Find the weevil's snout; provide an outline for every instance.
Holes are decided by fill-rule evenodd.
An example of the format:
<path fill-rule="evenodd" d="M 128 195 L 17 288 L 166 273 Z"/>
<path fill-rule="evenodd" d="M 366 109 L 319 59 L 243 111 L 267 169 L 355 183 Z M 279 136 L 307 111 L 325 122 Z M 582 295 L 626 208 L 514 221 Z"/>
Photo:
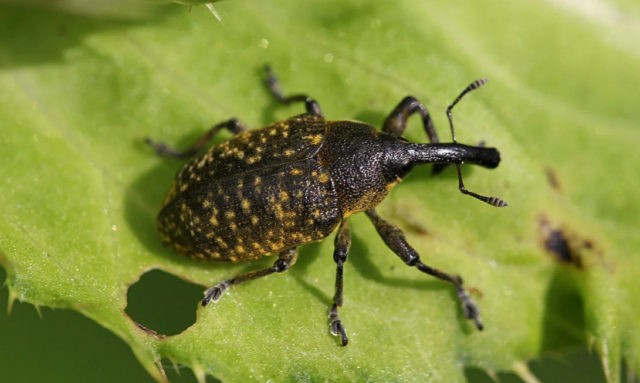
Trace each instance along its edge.
<path fill-rule="evenodd" d="M 471 161 L 467 161 L 488 168 L 495 168 L 499 165 L 500 161 L 500 153 L 496 148 L 492 148 L 476 147 L 477 152 Z"/>

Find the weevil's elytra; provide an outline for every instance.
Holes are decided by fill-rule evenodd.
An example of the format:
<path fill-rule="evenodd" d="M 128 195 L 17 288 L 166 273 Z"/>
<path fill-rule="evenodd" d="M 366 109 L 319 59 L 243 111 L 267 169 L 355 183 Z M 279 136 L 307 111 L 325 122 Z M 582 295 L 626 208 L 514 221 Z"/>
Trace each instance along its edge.
<path fill-rule="evenodd" d="M 455 140 L 452 110 L 465 94 L 483 85 L 486 80 L 479 80 L 468 85 L 447 109 L 453 143 L 440 143 L 428 111 L 416 98 L 408 96 L 397 105 L 386 120 L 381 132 L 362 122 L 325 120 L 316 101 L 303 93 L 285 97 L 273 73 L 267 68 L 265 85 L 281 104 L 305 103 L 306 113 L 254 130 L 248 130 L 235 118 L 215 125 L 191 147 L 184 151 L 176 151 L 161 143 L 148 142 L 160 155 L 182 158 L 195 156 L 222 129 L 227 129 L 236 135 L 192 159 L 180 170 L 164 202 L 157 220 L 158 229 L 165 244 L 182 254 L 194 258 L 235 262 L 253 260 L 272 254 L 280 254 L 272 267 L 239 275 L 221 282 L 206 291 L 202 305 L 218 301 L 225 290 L 232 285 L 286 270 L 296 262 L 298 246 L 325 238 L 336 230 L 334 260 L 337 266 L 334 301 L 329 311 L 329 330 L 345 346 L 348 342 L 347 334 L 337 312 L 343 301 L 343 266 L 347 259 L 351 242 L 348 217 L 364 211 L 388 247 L 409 266 L 454 285 L 465 316 L 474 322 L 478 330 L 483 328 L 478 309 L 463 287 L 462 278 L 425 265 L 398 228 L 378 216 L 374 209 L 415 165 L 433 163 L 440 169 L 448 164 L 456 165 L 460 191 L 494 206 L 507 206 L 501 199 L 480 195 L 465 188 L 460 170 L 463 162 L 494 168 L 499 164 L 500 157 L 497 149 L 459 144 Z M 412 143 L 402 138 L 408 118 L 415 113 L 420 114 L 429 143 Z"/>

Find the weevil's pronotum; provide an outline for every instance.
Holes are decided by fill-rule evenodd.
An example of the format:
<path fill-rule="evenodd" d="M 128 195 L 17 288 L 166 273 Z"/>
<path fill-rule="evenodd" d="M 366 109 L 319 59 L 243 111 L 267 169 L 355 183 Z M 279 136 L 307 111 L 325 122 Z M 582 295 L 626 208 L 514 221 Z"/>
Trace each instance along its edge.
<path fill-rule="evenodd" d="M 464 188 L 460 167 L 461 163 L 470 163 L 494 169 L 500 162 L 499 152 L 494 148 L 456 143 L 451 110 L 467 93 L 483 85 L 486 79 L 477 80 L 466 87 L 447 109 L 452 143 L 440 143 L 428 111 L 416 98 L 408 96 L 399 103 L 385 120 L 381 132 L 362 122 L 325 120 L 317 101 L 305 94 L 284 95 L 273 72 L 267 67 L 265 81 L 271 94 L 282 104 L 304 103 L 307 112 L 253 131 L 248 130 L 235 118 L 216 124 L 189 148 L 183 151 L 176 151 L 161 143 L 148 142 L 159 155 L 183 158 L 195 156 L 223 128 L 235 134 L 232 138 L 212 147 L 189 162 L 179 171 L 157 218 L 157 226 L 163 241 L 177 252 L 193 258 L 233 262 L 255 260 L 271 254 L 279 254 L 272 267 L 241 274 L 221 282 L 206 290 L 202 306 L 218 301 L 227 288 L 237 284 L 287 270 L 296 262 L 299 246 L 325 238 L 337 229 L 333 256 L 337 267 L 333 303 L 329 311 L 329 330 L 346 346 L 348 338 L 338 312 L 343 302 L 343 266 L 347 259 L 351 242 L 348 218 L 355 213 L 364 212 L 386 244 L 406 264 L 453 285 L 466 318 L 472 320 L 479 330 L 483 328 L 478 308 L 464 288 L 462 278 L 431 267 L 422 262 L 417 252 L 409 245 L 400 229 L 381 218 L 374 209 L 414 166 L 422 164 L 436 164 L 436 170 L 448 164 L 455 164 L 460 191 L 496 207 L 507 206 L 503 200 L 478 194 Z M 402 137 L 408 118 L 415 114 L 420 115 L 429 143 L 411 143 Z"/>

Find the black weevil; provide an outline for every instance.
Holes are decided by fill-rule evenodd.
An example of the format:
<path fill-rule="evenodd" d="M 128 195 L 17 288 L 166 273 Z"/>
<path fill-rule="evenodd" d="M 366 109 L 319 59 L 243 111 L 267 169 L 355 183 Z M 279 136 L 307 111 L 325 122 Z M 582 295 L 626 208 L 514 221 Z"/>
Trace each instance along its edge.
<path fill-rule="evenodd" d="M 460 191 L 497 207 L 507 206 L 502 199 L 477 194 L 464 188 L 460 168 L 461 163 L 471 163 L 490 168 L 498 166 L 501 157 L 495 148 L 458 144 L 455 139 L 451 110 L 465 94 L 483 85 L 486 79 L 477 80 L 466 87 L 447 109 L 453 143 L 440 143 L 428 111 L 418 100 L 410 96 L 403 99 L 386 119 L 381 133 L 361 121 L 325 121 L 317 102 L 303 93 L 285 97 L 273 72 L 267 66 L 265 83 L 272 94 L 281 104 L 305 103 L 306 113 L 254 130 L 248 130 L 235 118 L 215 125 L 185 151 L 176 151 L 163 144 L 146 139 L 159 155 L 182 158 L 193 157 L 223 128 L 235 134 L 232 138 L 213 147 L 189 162 L 179 171 L 157 218 L 158 229 L 165 244 L 182 254 L 194 258 L 232 262 L 254 260 L 277 252 L 278 258 L 271 267 L 242 274 L 221 282 L 206 290 L 202 305 L 218 301 L 226 289 L 233 285 L 289 269 L 296 261 L 300 245 L 323 239 L 336 230 L 334 258 L 337 265 L 335 293 L 329 315 L 330 333 L 339 337 L 343 347 L 349 341 L 338 313 L 343 301 L 343 265 L 347 259 L 351 242 L 348 218 L 354 213 L 365 212 L 388 247 L 409 266 L 454 285 L 466 318 L 473 320 L 478 330 L 483 328 L 478 309 L 464 288 L 462 278 L 436 269 L 422 263 L 418 254 L 408 243 L 400 229 L 379 217 L 374 209 L 415 165 L 433 163 L 436 171 L 450 163 L 456 166 Z M 408 118 L 416 113 L 420 115 L 430 143 L 411 143 L 402 137 Z"/>

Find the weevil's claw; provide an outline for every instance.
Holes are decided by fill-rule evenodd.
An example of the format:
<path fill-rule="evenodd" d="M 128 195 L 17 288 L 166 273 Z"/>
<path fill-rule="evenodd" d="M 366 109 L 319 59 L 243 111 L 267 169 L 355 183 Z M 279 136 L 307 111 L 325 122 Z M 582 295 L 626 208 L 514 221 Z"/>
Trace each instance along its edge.
<path fill-rule="evenodd" d="M 329 323 L 330 331 L 333 336 L 339 336 L 341 341 L 341 346 L 345 347 L 348 343 L 348 337 L 345 329 L 338 315 L 337 306 L 338 305 L 334 304 L 331 309 L 329 316 Z"/>
<path fill-rule="evenodd" d="M 464 315 L 466 319 L 473 320 L 477 329 L 481 331 L 485 328 L 480 318 L 480 312 L 478 307 L 468 294 L 466 290 L 460 284 L 456 288 L 456 292 L 461 304 Z"/>
<path fill-rule="evenodd" d="M 480 318 L 479 310 L 475 303 L 470 301 L 463 305 L 463 310 L 466 318 L 474 321 L 476 328 L 481 331 L 485 328 Z"/>
<path fill-rule="evenodd" d="M 481 331 L 485 328 L 480 317 L 480 310 L 463 287 L 457 287 L 458 298 L 462 307 L 462 312 L 464 313 L 464 317 L 471 320 L 475 323 L 477 329 Z"/>
<path fill-rule="evenodd" d="M 225 290 L 228 288 L 229 284 L 226 281 L 214 286 L 205 291 L 204 296 L 200 304 L 204 307 L 210 303 L 217 303 L 220 299 Z"/>
<path fill-rule="evenodd" d="M 341 320 L 338 319 L 331 322 L 330 327 L 331 334 L 335 336 L 339 336 L 341 340 L 341 346 L 345 347 L 348 343 L 348 339 L 345 328 L 344 327 L 341 321 Z"/>

